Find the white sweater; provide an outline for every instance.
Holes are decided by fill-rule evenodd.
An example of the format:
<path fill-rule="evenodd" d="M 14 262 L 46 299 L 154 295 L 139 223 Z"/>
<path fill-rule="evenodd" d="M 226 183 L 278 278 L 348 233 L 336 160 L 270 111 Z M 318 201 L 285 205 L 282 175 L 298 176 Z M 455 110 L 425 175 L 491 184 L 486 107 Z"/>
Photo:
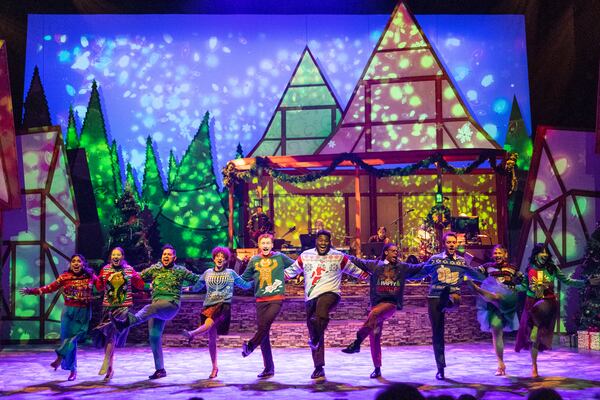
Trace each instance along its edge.
<path fill-rule="evenodd" d="M 284 270 L 286 280 L 293 278 L 303 272 L 305 284 L 305 302 L 313 299 L 324 293 L 329 292 L 340 294 L 341 280 L 343 273 L 362 279 L 368 279 L 368 274 L 363 271 L 351 262 L 347 256 L 339 251 L 330 249 L 328 253 L 324 255 L 319 255 L 315 248 L 303 251 L 294 264 Z"/>

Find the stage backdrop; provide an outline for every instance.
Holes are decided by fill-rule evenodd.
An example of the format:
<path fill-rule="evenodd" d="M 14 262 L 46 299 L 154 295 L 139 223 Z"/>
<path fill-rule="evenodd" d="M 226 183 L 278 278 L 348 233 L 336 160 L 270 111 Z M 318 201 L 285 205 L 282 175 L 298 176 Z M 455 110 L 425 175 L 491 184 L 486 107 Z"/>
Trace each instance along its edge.
<path fill-rule="evenodd" d="M 390 15 L 30 15 L 29 20 L 26 74 L 31 75 L 35 65 L 39 66 L 53 121 L 67 130 L 69 105 L 73 106 L 79 125 L 85 115 L 93 79 L 98 82 L 110 142 L 115 138 L 125 165 L 128 161 L 141 178 L 145 162 L 147 136 L 152 138 L 158 150 L 161 171 L 165 174 L 170 150 L 180 160 L 199 127 L 205 112 L 210 111 L 214 165 L 218 172 L 235 155 L 236 145 L 241 142 L 245 155 L 251 150 L 266 130 L 305 47 L 309 46 L 343 110 Z M 523 16 L 505 15 L 444 15 L 421 15 L 417 19 L 480 125 L 500 144 L 504 144 L 513 96 L 517 99 L 529 132 L 531 127 L 524 21 Z"/>

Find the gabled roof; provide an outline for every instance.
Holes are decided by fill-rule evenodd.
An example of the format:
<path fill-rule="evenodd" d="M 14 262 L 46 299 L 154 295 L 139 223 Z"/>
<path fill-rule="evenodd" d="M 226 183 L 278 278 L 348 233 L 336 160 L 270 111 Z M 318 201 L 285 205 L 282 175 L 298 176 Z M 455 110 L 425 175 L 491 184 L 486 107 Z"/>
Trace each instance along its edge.
<path fill-rule="evenodd" d="M 431 44 L 404 3 L 400 2 L 396 7 L 381 36 L 361 77 L 356 86 L 336 132 L 318 149 L 317 154 L 338 154 L 344 152 L 365 152 L 475 148 L 488 149 L 500 149 L 499 145 L 489 136 L 473 118 Z"/>
<path fill-rule="evenodd" d="M 262 138 L 250 152 L 247 157 L 283 155 L 300 155 L 313 154 L 333 132 L 341 117 L 341 107 L 332 91 L 309 48 L 305 47 L 275 111 Z"/>

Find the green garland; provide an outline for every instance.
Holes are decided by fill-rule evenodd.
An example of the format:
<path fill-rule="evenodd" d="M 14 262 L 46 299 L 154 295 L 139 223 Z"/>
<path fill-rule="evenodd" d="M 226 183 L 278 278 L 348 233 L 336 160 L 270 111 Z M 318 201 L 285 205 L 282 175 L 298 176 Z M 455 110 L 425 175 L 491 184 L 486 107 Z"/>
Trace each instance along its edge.
<path fill-rule="evenodd" d="M 336 157 L 328 167 L 322 170 L 309 172 L 303 175 L 295 175 L 273 168 L 266 157 L 256 157 L 254 165 L 247 171 L 237 171 L 234 164 L 230 161 L 222 171 L 224 184 L 228 187 L 238 182 L 248 181 L 254 177 L 260 176 L 264 172 L 271 176 L 276 181 L 296 184 L 316 181 L 321 178 L 332 174 L 341 163 L 348 161 L 378 178 L 394 176 L 407 176 L 415 174 L 418 170 L 427 168 L 437 163 L 442 172 L 459 175 L 468 174 L 487 160 L 496 173 L 504 175 L 506 173 L 505 169 L 497 165 L 495 155 L 490 152 L 482 151 L 478 158 L 466 167 L 462 168 L 455 168 L 446 162 L 441 154 L 437 153 L 423 160 L 407 166 L 388 169 L 380 169 L 366 163 L 354 153 L 343 153 Z"/>
<path fill-rule="evenodd" d="M 431 227 L 435 227 L 439 223 L 443 224 L 444 228 L 450 224 L 451 214 L 451 210 L 443 204 L 437 204 L 432 207 L 427 215 L 425 219 L 425 224 Z M 440 214 L 442 217 L 442 221 L 438 221 Z"/>

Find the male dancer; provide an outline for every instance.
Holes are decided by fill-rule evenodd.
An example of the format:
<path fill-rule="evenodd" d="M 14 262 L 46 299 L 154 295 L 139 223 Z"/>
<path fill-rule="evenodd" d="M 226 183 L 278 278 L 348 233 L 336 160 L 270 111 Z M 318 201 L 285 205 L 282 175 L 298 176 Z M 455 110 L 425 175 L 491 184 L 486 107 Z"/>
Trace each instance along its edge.
<path fill-rule="evenodd" d="M 445 311 L 458 307 L 460 300 L 460 284 L 466 275 L 477 281 L 481 281 L 485 277 L 476 270 L 468 267 L 464 258 L 456 253 L 457 241 L 457 235 L 453 232 L 446 232 L 442 239 L 445 250 L 441 253 L 431 256 L 424 266 L 420 275 L 432 277 L 428 297 L 428 311 L 432 329 L 432 336 L 433 348 L 437 366 L 436 380 L 445 380 L 444 369 L 446 367 L 444 351 L 445 347 L 444 337 Z"/>
<path fill-rule="evenodd" d="M 374 369 L 370 376 L 372 379 L 381 377 L 381 341 L 383 322 L 395 314 L 395 310 L 401 310 L 403 306 L 403 294 L 406 279 L 411 279 L 420 272 L 423 264 L 409 264 L 398 261 L 398 246 L 391 242 L 384 245 L 382 256 L 379 260 L 365 260 L 349 255 L 350 260 L 359 267 L 370 274 L 370 297 L 371 309 L 366 321 L 356 334 L 357 339 L 341 351 L 348 354 L 359 352 L 361 344 L 368 335 L 370 338 L 370 346 Z"/>
<path fill-rule="evenodd" d="M 351 262 L 346 255 L 336 250 L 331 249 L 331 233 L 325 229 L 317 232 L 316 248 L 304 251 L 293 264 L 284 270 L 286 279 L 291 279 L 303 272 L 305 285 L 305 304 L 307 316 L 307 324 L 310 338 L 309 345 L 312 351 L 312 355 L 315 368 L 310 378 L 321 380 L 325 378 L 324 363 L 324 333 L 328 325 L 330 313 L 340 301 L 341 278 L 343 273 L 366 280 L 368 275 Z"/>
<path fill-rule="evenodd" d="M 241 278 L 247 281 L 254 280 L 254 290 L 256 301 L 257 331 L 249 341 L 243 343 L 242 357 L 247 357 L 260 345 L 265 369 L 257 376 L 262 379 L 274 376 L 274 368 L 269 333 L 271 326 L 281 309 L 285 293 L 284 276 L 284 270 L 295 262 L 282 253 L 273 251 L 273 236 L 269 234 L 263 234 L 258 237 L 259 254 L 251 258 Z"/>
<path fill-rule="evenodd" d="M 140 275 L 142 279 L 152 281 L 152 302 L 144 307 L 135 314 L 128 313 L 124 321 L 117 318 L 111 318 L 117 329 L 122 330 L 128 327 L 137 325 L 148 320 L 149 332 L 149 339 L 154 359 L 156 371 L 148 379 L 157 379 L 167 376 L 163 361 L 162 344 L 162 335 L 166 322 L 174 318 L 179 311 L 181 294 L 184 283 L 191 285 L 196 284 L 201 277 L 191 272 L 184 267 L 175 264 L 176 258 L 176 252 L 172 245 L 168 244 L 163 247 L 161 261 L 142 271 Z"/>

